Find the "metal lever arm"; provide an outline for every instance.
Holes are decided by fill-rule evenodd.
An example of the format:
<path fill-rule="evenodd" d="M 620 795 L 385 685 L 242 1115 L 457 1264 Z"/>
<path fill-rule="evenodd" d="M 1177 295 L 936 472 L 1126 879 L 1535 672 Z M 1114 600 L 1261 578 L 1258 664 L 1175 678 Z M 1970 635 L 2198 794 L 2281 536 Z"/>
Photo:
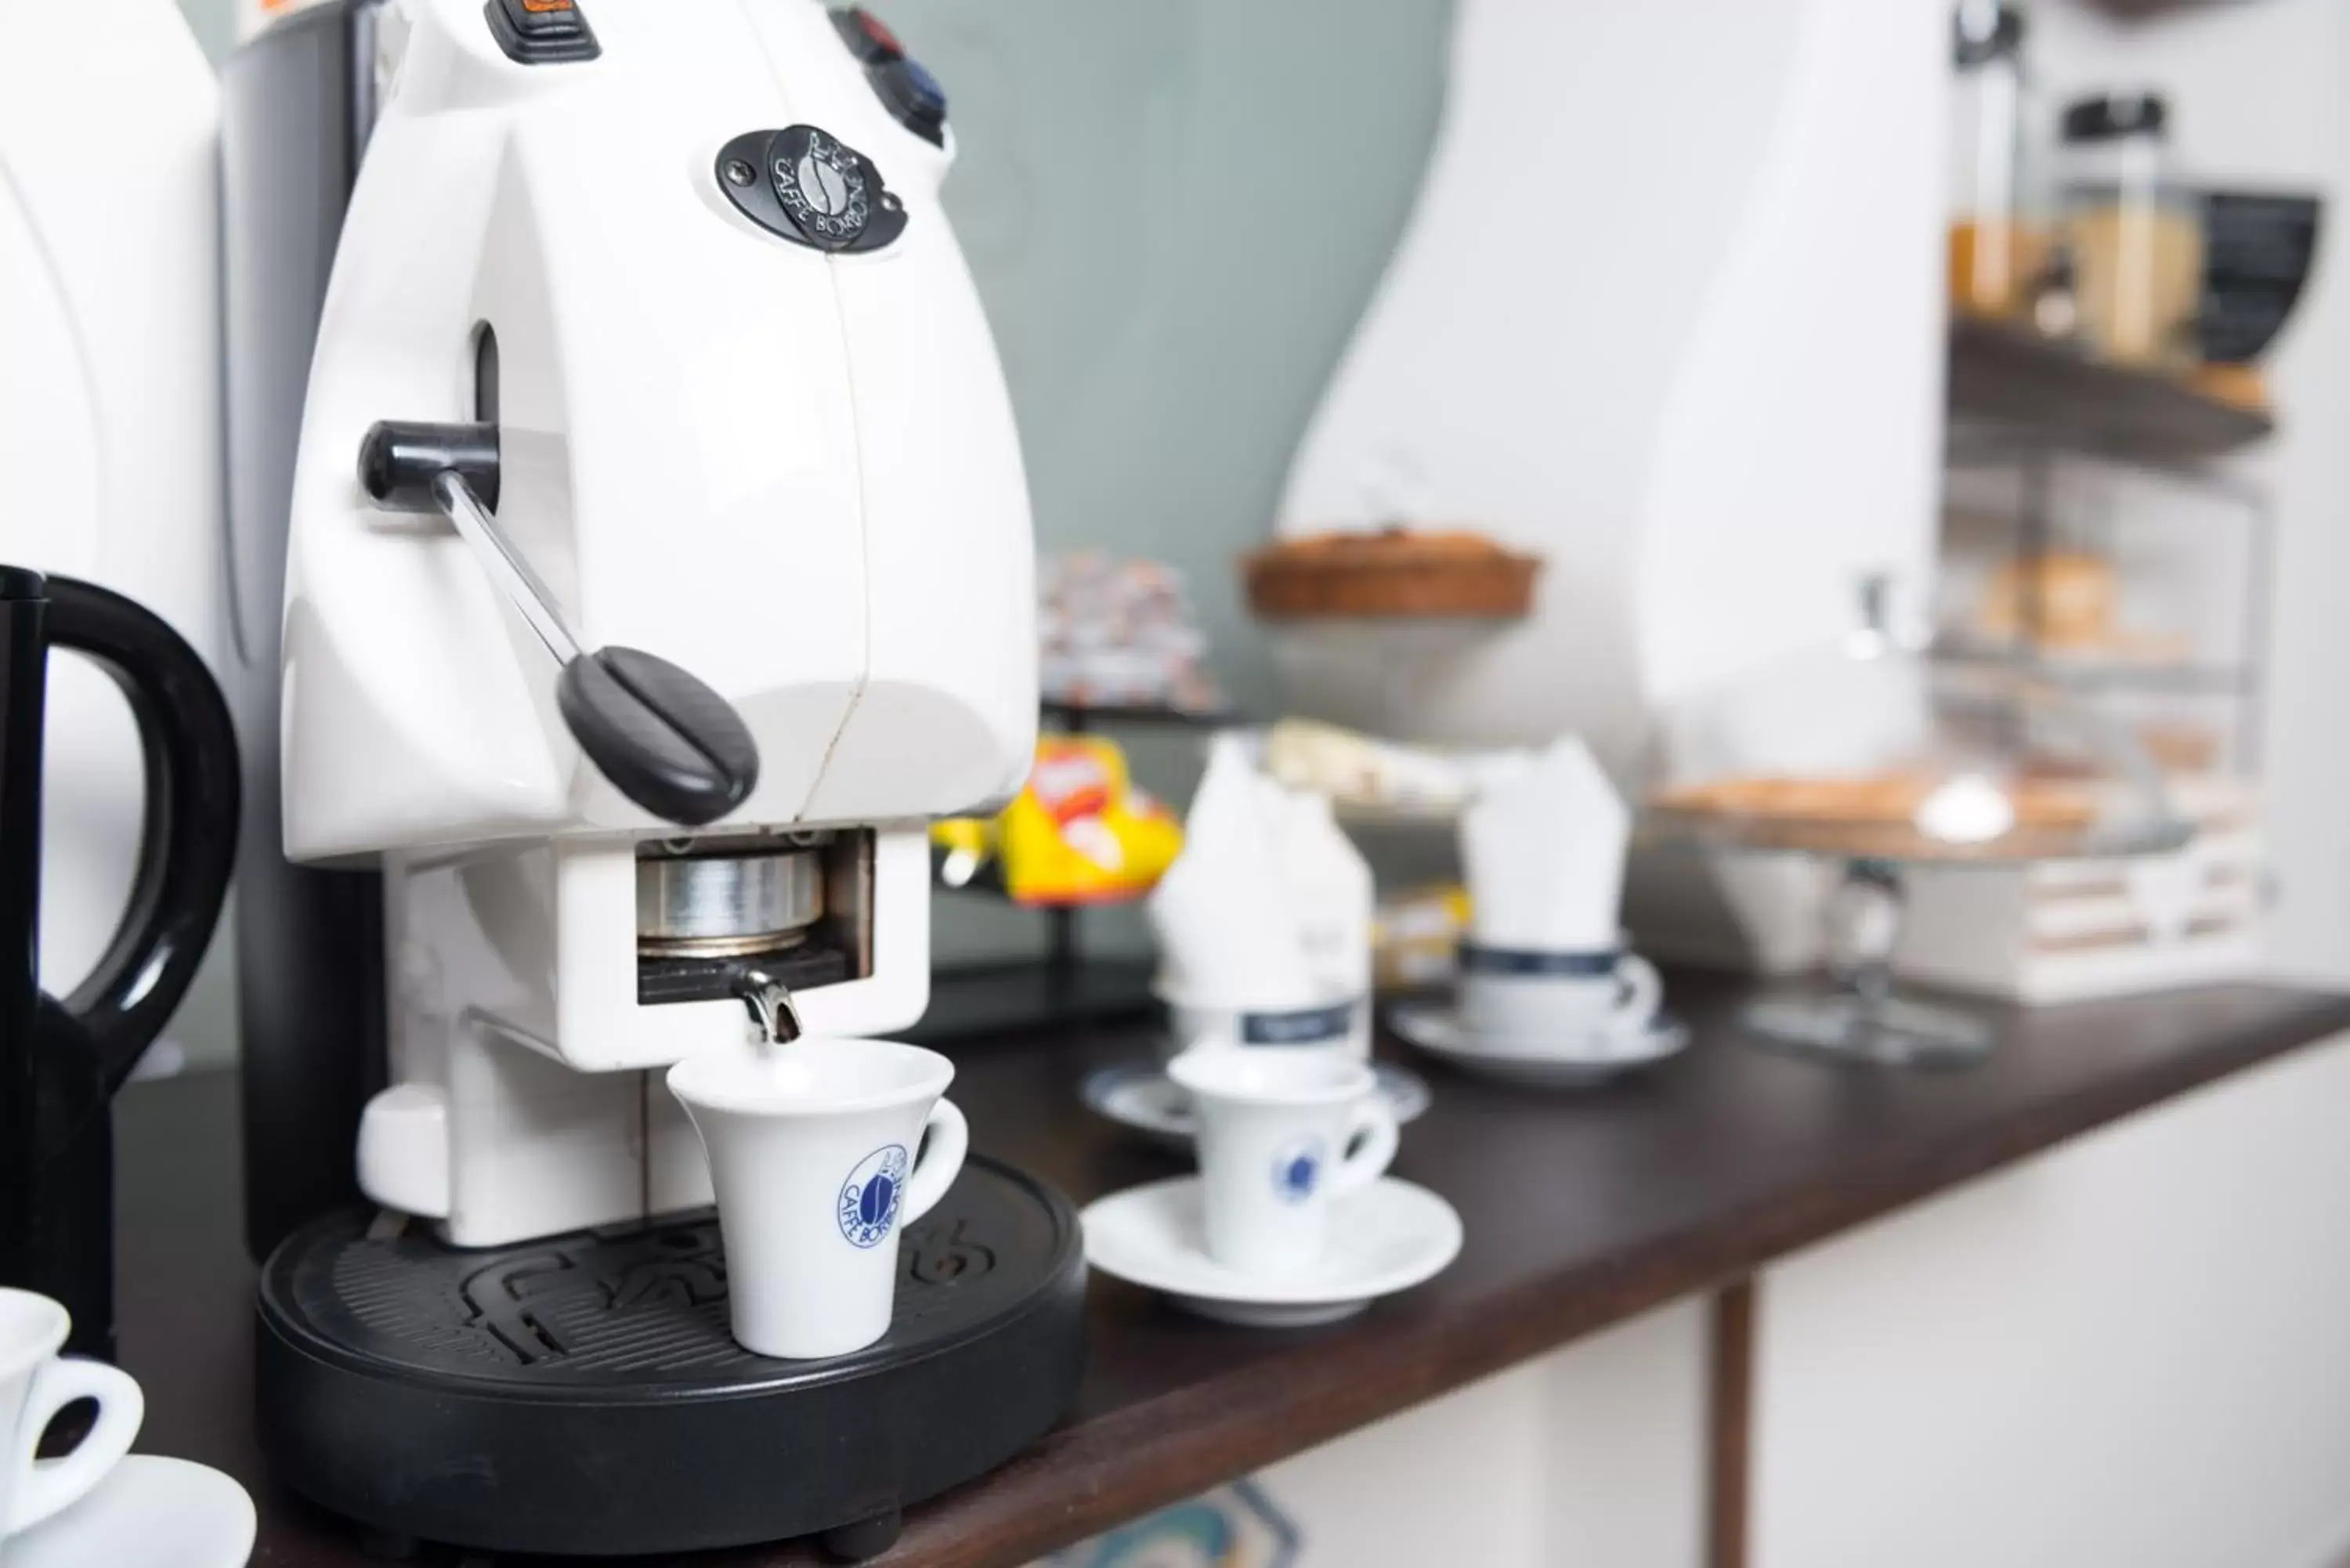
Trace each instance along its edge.
<path fill-rule="evenodd" d="M 442 511 L 473 547 L 480 564 L 560 665 L 567 666 L 582 655 L 578 640 L 566 622 L 548 588 L 496 524 L 461 472 L 448 468 L 436 474 L 432 484 Z"/>
<path fill-rule="evenodd" d="M 442 425 L 385 421 L 371 428 L 361 448 L 359 473 L 369 496 L 388 510 L 442 513 L 465 539 L 484 570 L 558 663 L 557 706 L 584 753 L 621 793 L 649 812 L 681 826 L 703 826 L 741 805 L 754 787 L 760 765 L 755 742 L 743 721 L 722 696 L 677 665 L 639 649 L 619 647 L 585 652 L 546 585 L 493 517 L 500 485 L 497 429 L 483 424 Z"/>

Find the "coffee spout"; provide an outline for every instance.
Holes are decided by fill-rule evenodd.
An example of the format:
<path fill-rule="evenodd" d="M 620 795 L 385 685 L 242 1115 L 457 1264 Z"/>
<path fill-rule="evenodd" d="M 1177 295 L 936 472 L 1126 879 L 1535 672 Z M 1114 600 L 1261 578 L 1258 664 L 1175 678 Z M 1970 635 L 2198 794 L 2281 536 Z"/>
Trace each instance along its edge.
<path fill-rule="evenodd" d="M 735 994 L 743 1000 L 751 1014 L 762 1044 L 769 1045 L 784 1044 L 799 1039 L 805 1030 L 790 991 L 763 970 L 753 968 L 745 970 L 734 984 Z"/>

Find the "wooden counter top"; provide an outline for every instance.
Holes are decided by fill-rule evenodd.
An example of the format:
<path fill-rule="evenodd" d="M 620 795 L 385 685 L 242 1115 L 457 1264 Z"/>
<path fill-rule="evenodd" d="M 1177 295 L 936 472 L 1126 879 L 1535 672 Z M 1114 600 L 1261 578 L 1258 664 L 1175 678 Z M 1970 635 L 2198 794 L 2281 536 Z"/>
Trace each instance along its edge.
<path fill-rule="evenodd" d="M 1107 1278 L 1092 1282 L 1090 1365 L 1078 1407 L 1065 1426 L 1002 1470 L 910 1512 L 904 1538 L 880 1563 L 1009 1568 L 1688 1293 L 1739 1277 L 1771 1259 L 2350 1026 L 2350 996 L 2246 984 L 2002 1016 L 2002 1046 L 1983 1067 L 1943 1074 L 1844 1068 L 1752 1049 L 1729 1023 L 1738 990 L 1722 981 L 1677 974 L 1669 993 L 1698 1034 L 1692 1050 L 1648 1075 L 1598 1092 L 1546 1096 L 1491 1086 L 1422 1062 L 1436 1104 L 1406 1132 L 1396 1172 L 1446 1195 L 1463 1213 L 1467 1243 L 1446 1274 L 1348 1323 L 1307 1331 L 1255 1331 L 1199 1322 Z M 244 1479 L 261 1507 L 260 1568 L 357 1568 L 371 1563 L 350 1531 L 271 1487 L 255 1449 L 249 1411 L 251 1268 L 242 1256 L 233 1078 L 215 1075 L 140 1086 L 125 1095 L 120 1114 L 123 1356 L 150 1395 L 142 1450 L 201 1459 Z M 1073 1090 L 1087 1066 L 1147 1052 L 1142 1031 L 1107 1030 L 1039 1041 L 964 1045 L 954 1096 L 968 1113 L 978 1146 L 1048 1179 L 1080 1201 L 1179 1168 L 1080 1108 Z M 695 1568 L 781 1568 L 815 1556 L 790 1546 L 707 1554 Z"/>

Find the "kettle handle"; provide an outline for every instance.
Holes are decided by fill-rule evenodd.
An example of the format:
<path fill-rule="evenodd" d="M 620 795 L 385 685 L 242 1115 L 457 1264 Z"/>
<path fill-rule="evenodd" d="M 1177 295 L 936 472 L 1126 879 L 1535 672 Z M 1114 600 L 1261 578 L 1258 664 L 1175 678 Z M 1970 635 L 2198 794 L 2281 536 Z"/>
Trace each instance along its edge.
<path fill-rule="evenodd" d="M 234 730 L 224 700 L 201 658 L 166 622 L 131 599 L 86 582 L 54 575 L 47 577 L 47 642 L 93 659 L 120 688 L 138 725 L 144 762 L 144 815 L 133 889 L 118 928 L 92 973 L 63 1002 L 96 1043 L 109 1092 L 119 1086 L 169 1020 L 192 979 L 215 927 L 233 867 L 239 819 L 241 778 Z"/>

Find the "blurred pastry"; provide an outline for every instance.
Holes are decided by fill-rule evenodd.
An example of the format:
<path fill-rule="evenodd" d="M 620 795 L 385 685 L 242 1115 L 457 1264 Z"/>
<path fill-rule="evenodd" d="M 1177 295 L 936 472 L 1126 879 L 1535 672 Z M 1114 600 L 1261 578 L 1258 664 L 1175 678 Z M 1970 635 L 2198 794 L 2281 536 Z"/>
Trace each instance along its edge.
<path fill-rule="evenodd" d="M 2219 736 L 2210 729 L 2186 723 L 2148 722 L 2137 728 L 2137 739 L 2156 765 L 2171 774 L 2199 774 L 2210 772 L 2218 763 L 2220 748 Z"/>
<path fill-rule="evenodd" d="M 1811 778 L 1760 776 L 1734 777 L 1665 792 L 1652 802 L 1656 809 L 1698 815 L 1828 825 L 1879 825 L 1909 823 L 1950 781 L 1928 773 L 1900 771 L 1869 775 Z M 2017 826 L 2045 828 L 2074 827 L 2087 824 L 2095 815 L 2094 791 L 2074 781 L 2046 776 L 2007 780 L 2003 787 Z"/>
<path fill-rule="evenodd" d="M 1289 788 L 1324 795 L 1349 805 L 1456 807 L 1467 793 L 1468 782 L 1461 767 L 1440 754 L 1314 721 L 1286 718 L 1270 727 L 1264 738 L 1264 770 Z"/>
<path fill-rule="evenodd" d="M 1514 553 L 1476 533 L 1391 527 L 1373 532 L 1339 532 L 1292 538 L 1250 554 L 1241 562 L 1249 605 L 1255 614 L 1267 619 L 1425 618 L 1517 618 L 1530 612 L 1540 557 Z"/>
<path fill-rule="evenodd" d="M 1155 560 L 1116 558 L 1095 550 L 1041 558 L 1037 574 L 1040 691 L 1046 700 L 1080 707 L 1165 708 L 1191 712 L 1210 711 L 1222 705 L 1220 692 L 1204 668 L 1206 644 L 1179 572 Z"/>
<path fill-rule="evenodd" d="M 1999 642 L 2018 639 L 2027 616 L 2033 621 L 2038 645 L 2054 649 L 2086 649 L 2109 642 L 2114 635 L 2120 586 L 2112 562 L 2087 553 L 2059 551 L 2034 557 L 2016 557 L 2003 561 L 1992 576 L 1977 611 L 1978 627 L 1983 635 Z"/>

